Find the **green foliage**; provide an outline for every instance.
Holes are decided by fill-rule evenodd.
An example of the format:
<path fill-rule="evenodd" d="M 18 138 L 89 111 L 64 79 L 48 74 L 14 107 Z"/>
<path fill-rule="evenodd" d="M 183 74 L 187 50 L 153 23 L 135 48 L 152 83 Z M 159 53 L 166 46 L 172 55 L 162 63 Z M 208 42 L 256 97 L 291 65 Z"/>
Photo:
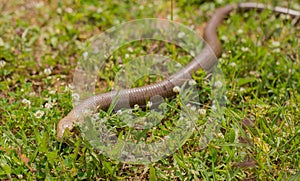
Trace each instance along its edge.
<path fill-rule="evenodd" d="M 58 121 L 72 109 L 71 88 L 72 78 L 76 64 L 93 37 L 113 26 L 130 20 L 149 17 L 170 18 L 170 1 L 112 1 L 80 0 L 29 2 L 13 0 L 0 4 L 0 136 L 0 179 L 25 180 L 136 180 L 146 179 L 153 180 L 243 180 L 247 179 L 262 180 L 283 180 L 299 178 L 300 158 L 300 127 L 299 123 L 300 117 L 299 105 L 300 101 L 299 29 L 292 25 L 293 19 L 286 19 L 284 15 L 278 17 L 267 11 L 260 14 L 248 12 L 243 15 L 234 12 L 219 29 L 219 36 L 222 40 L 224 50 L 218 66 L 222 68 L 226 81 L 228 102 L 220 131 L 206 148 L 202 148 L 199 140 L 203 141 L 200 132 L 195 132 L 179 150 L 157 162 L 150 165 L 134 165 L 116 162 L 95 150 L 80 134 L 68 133 L 69 138 L 62 142 L 56 139 L 56 128 Z M 166 43 L 141 41 L 132 43 L 123 47 L 107 60 L 105 68 L 99 72 L 100 79 L 96 86 L 97 92 L 105 92 L 110 90 L 114 84 L 114 78 L 123 63 L 129 62 L 132 58 L 147 54 L 147 50 L 153 46 L 157 47 L 154 52 L 164 54 L 183 64 L 190 62 L 190 58 L 181 48 Z M 226 4 L 239 1 L 221 0 L 211 1 L 174 1 L 173 17 L 175 21 L 181 22 L 200 33 L 203 28 L 203 23 L 208 20 L 214 9 Z M 199 98 L 206 115 L 200 115 L 197 124 L 201 125 L 208 121 L 211 103 L 209 86 L 205 84 L 207 80 L 201 70 L 193 76 L 199 88 Z M 168 134 L 178 116 L 175 109 L 170 109 L 166 116 L 165 124 L 158 125 L 158 130 L 149 133 L 155 138 Z M 145 77 L 135 83 L 135 87 L 156 81 L 159 77 Z M 274 4 L 283 5 L 298 8 L 297 3 L 290 1 L 273 1 Z M 134 132 L 136 139 L 147 138 L 149 132 Z M 123 126 L 119 116 L 111 118 L 114 125 Z M 176 101 L 171 101 L 167 104 L 172 108 L 178 105 Z M 135 114 L 147 114 L 139 109 Z M 134 51 L 128 51 L 129 46 Z"/>

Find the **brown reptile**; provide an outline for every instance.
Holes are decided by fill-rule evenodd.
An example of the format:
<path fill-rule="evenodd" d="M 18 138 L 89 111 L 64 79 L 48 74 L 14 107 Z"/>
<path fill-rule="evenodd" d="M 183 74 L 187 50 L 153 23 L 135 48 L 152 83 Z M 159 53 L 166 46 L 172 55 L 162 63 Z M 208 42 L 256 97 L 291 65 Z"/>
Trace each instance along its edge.
<path fill-rule="evenodd" d="M 220 56 L 222 52 L 222 47 L 217 35 L 217 28 L 229 14 L 234 10 L 242 11 L 255 10 L 258 12 L 268 9 L 274 12 L 289 15 L 293 17 L 300 18 L 300 11 L 297 11 L 282 7 L 273 7 L 258 3 L 250 3 L 231 4 L 217 9 L 210 20 L 207 24 L 204 34 L 204 39 L 206 43 L 203 49 L 191 62 L 178 72 L 172 76 L 160 82 L 146 86 L 122 90 L 118 92 L 114 91 L 96 95 L 83 101 L 78 105 L 65 117 L 59 121 L 57 128 L 57 135 L 58 139 L 61 139 L 66 129 L 71 130 L 83 117 L 84 111 L 88 109 L 91 110 L 107 110 L 111 103 L 114 97 L 118 94 L 120 98 L 127 97 L 131 106 L 136 104 L 143 105 L 153 96 L 158 95 L 166 98 L 170 98 L 176 94 L 173 90 L 174 86 L 183 84 L 187 77 L 197 70 L 201 68 L 209 73 L 218 60 L 215 58 Z"/>

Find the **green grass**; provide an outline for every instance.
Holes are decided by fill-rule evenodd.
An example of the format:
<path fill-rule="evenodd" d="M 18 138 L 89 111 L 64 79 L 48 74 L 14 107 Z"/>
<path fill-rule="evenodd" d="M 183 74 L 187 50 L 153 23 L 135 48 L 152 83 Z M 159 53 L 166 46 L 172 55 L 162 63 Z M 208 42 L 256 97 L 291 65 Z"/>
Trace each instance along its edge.
<path fill-rule="evenodd" d="M 0 59 L 1 63 L 0 72 L 0 180 L 118 180 L 139 180 L 144 179 L 157 180 L 248 180 L 297 180 L 300 176 L 300 123 L 300 104 L 299 25 L 292 25 L 293 19 L 285 19 L 285 16 L 276 17 L 273 13 L 267 12 L 260 14 L 250 12 L 243 15 L 232 12 L 229 18 L 219 29 L 219 36 L 222 40 L 224 50 L 219 65 L 225 76 L 228 101 L 220 130 L 206 148 L 201 148 L 199 141 L 202 135 L 197 132 L 193 133 L 182 147 L 173 154 L 154 163 L 146 165 L 120 163 L 105 156 L 95 149 L 82 137 L 77 133 L 68 133 L 69 138 L 62 142 L 56 139 L 56 128 L 58 121 L 72 109 L 72 94 L 70 86 L 75 68 L 91 38 L 111 27 L 120 23 L 139 18 L 154 17 L 164 18 L 171 17 L 171 3 L 167 1 L 156 1 L 152 3 L 144 1 L 84 1 L 76 0 L 61 1 L 57 0 L 41 3 L 2 0 L 0 4 Z M 106 61 L 106 68 L 100 72 L 96 87 L 96 92 L 105 92 L 111 90 L 115 82 L 114 78 L 120 68 L 119 57 L 126 63 L 132 58 L 147 54 L 147 50 L 154 45 L 160 47 L 153 52 L 168 55 L 183 64 L 189 62 L 189 56 L 178 47 L 156 41 L 152 42 L 143 41 L 130 44 L 123 47 Z M 200 34 L 204 27 L 203 23 L 208 20 L 214 9 L 233 1 L 180 1 L 174 3 L 173 16 L 174 20 L 192 28 Z M 210 89 L 202 72 L 200 71 L 194 76 L 198 86 L 202 86 L 199 97 L 203 107 L 209 116 L 211 105 Z M 168 111 L 164 124 L 158 129 L 150 131 L 151 135 L 141 133 L 144 138 L 148 136 L 154 139 L 167 133 L 169 126 L 178 119 L 175 108 Z M 273 3 L 300 10 L 299 3 L 290 1 L 274 1 Z M 202 124 L 209 119 L 201 114 L 196 124 Z M 118 116 L 111 114 L 112 121 L 122 127 Z M 173 106 L 179 105 L 176 99 L 167 104 Z M 145 78 L 149 83 L 154 80 Z M 127 51 L 130 46 L 134 51 Z M 144 114 L 141 110 L 136 114 Z M 136 138 L 141 134 L 136 132 Z M 135 84 L 141 85 L 141 81 Z M 124 128 L 124 132 L 129 130 Z"/>

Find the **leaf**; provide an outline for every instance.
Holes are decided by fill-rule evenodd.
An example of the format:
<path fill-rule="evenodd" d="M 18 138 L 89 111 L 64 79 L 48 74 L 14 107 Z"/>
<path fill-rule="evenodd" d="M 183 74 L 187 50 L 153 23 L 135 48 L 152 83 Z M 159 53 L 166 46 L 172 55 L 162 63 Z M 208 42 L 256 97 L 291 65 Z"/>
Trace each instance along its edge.
<path fill-rule="evenodd" d="M 259 138 L 255 137 L 254 138 L 254 143 L 262 150 L 266 153 L 270 151 L 270 146 L 263 140 Z"/>
<path fill-rule="evenodd" d="M 57 158 L 57 151 L 51 151 L 53 152 L 48 152 L 46 155 L 49 162 L 50 162 L 53 166 Z"/>
<path fill-rule="evenodd" d="M 157 179 L 155 169 L 152 165 L 150 165 L 150 169 L 149 180 L 152 181 L 156 181 Z"/>
<path fill-rule="evenodd" d="M 188 168 L 184 163 L 181 159 L 180 161 L 180 158 L 176 155 L 174 155 L 174 158 L 179 166 L 183 168 L 188 170 Z"/>
<path fill-rule="evenodd" d="M 253 78 L 250 77 L 246 78 L 240 78 L 236 80 L 237 86 L 241 86 L 245 84 L 255 82 L 256 80 L 256 78 Z"/>
<path fill-rule="evenodd" d="M 113 174 L 114 170 L 111 166 L 111 163 L 104 161 L 103 162 L 103 166 L 108 170 L 110 174 Z"/>

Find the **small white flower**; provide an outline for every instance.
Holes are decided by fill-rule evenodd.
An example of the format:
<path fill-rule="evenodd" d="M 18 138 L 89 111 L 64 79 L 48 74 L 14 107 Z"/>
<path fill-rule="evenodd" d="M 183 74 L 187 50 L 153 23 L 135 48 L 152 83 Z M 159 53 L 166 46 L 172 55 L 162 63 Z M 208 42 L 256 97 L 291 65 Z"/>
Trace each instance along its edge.
<path fill-rule="evenodd" d="M 6 62 L 2 60 L 0 62 L 0 68 L 4 67 L 6 64 Z"/>
<path fill-rule="evenodd" d="M 146 106 L 149 108 L 152 108 L 150 107 L 154 104 L 150 101 L 148 101 Z"/>
<path fill-rule="evenodd" d="M 188 81 L 188 84 L 191 86 L 193 86 L 197 84 L 198 83 L 194 80 L 192 79 Z"/>
<path fill-rule="evenodd" d="M 30 92 L 29 95 L 31 97 L 35 96 L 37 94 L 34 92 Z"/>
<path fill-rule="evenodd" d="M 52 72 L 50 68 L 46 68 L 45 70 L 44 68 L 44 72 L 46 75 L 50 75 Z"/>
<path fill-rule="evenodd" d="M 217 137 L 222 138 L 224 138 L 224 135 L 221 133 L 217 133 Z"/>
<path fill-rule="evenodd" d="M 88 56 L 88 52 L 84 52 L 83 55 L 83 59 L 86 60 L 87 60 Z"/>
<path fill-rule="evenodd" d="M 241 93 L 246 92 L 246 89 L 242 87 L 240 88 L 240 92 L 243 92 Z"/>
<path fill-rule="evenodd" d="M 280 65 L 280 62 L 278 61 L 277 60 L 276 65 Z"/>
<path fill-rule="evenodd" d="M 273 41 L 272 44 L 273 47 L 279 47 L 280 46 L 280 42 L 277 41 Z"/>
<path fill-rule="evenodd" d="M 125 58 L 129 58 L 129 54 L 125 54 Z"/>
<path fill-rule="evenodd" d="M 54 95 L 56 92 L 56 90 L 50 90 L 49 93 L 50 95 Z"/>
<path fill-rule="evenodd" d="M 68 84 L 67 87 L 67 89 L 72 90 L 74 89 L 74 86 L 72 84 Z"/>
<path fill-rule="evenodd" d="M 134 107 L 135 110 L 139 109 L 139 105 L 137 104 L 135 104 Z"/>
<path fill-rule="evenodd" d="M 242 43 L 246 43 L 246 39 L 244 38 L 242 38 L 241 41 Z"/>
<path fill-rule="evenodd" d="M 226 41 L 224 42 L 228 41 L 228 37 L 224 35 L 222 37 L 221 35 L 221 40 Z"/>
<path fill-rule="evenodd" d="M 180 68 L 183 66 L 181 64 L 177 62 L 175 65 L 175 67 Z"/>
<path fill-rule="evenodd" d="M 44 6 L 44 2 L 37 2 L 36 4 L 35 2 L 35 7 L 38 8 L 40 8 Z"/>
<path fill-rule="evenodd" d="M 122 115 L 123 111 L 122 113 L 122 110 L 118 110 L 116 114 L 119 116 Z"/>
<path fill-rule="evenodd" d="M 74 94 L 73 92 L 72 97 L 74 101 L 79 101 L 80 99 L 80 98 L 79 94 L 75 93 Z"/>
<path fill-rule="evenodd" d="M 42 118 L 44 114 L 44 111 L 40 110 L 38 110 L 38 111 L 34 113 L 34 116 L 39 119 L 40 118 Z"/>
<path fill-rule="evenodd" d="M 238 29 L 237 34 L 242 34 L 243 32 L 243 30 L 242 29 Z"/>
<path fill-rule="evenodd" d="M 260 75 L 260 73 L 256 71 L 250 71 L 249 73 L 250 75 L 254 75 L 255 77 L 259 77 Z"/>
<path fill-rule="evenodd" d="M 192 106 L 189 108 L 193 111 L 197 110 L 196 109 L 196 106 Z"/>
<path fill-rule="evenodd" d="M 280 53 L 281 49 L 280 51 L 280 48 L 276 48 L 271 52 Z"/>
<path fill-rule="evenodd" d="M 185 34 L 184 32 L 179 32 L 177 36 L 179 37 L 177 38 L 182 38 L 186 35 Z"/>
<path fill-rule="evenodd" d="M 133 52 L 133 51 L 132 47 L 128 47 L 127 49 L 129 52 Z"/>
<path fill-rule="evenodd" d="M 82 112 L 84 116 L 91 116 L 93 113 L 93 111 L 89 109 L 84 109 Z"/>
<path fill-rule="evenodd" d="M 225 59 L 223 58 L 219 58 L 219 60 L 220 64 L 224 64 L 225 63 Z"/>
<path fill-rule="evenodd" d="M 144 8 L 143 4 L 142 6 L 141 4 L 139 7 L 140 10 L 143 10 Z"/>
<path fill-rule="evenodd" d="M 132 109 L 129 109 L 125 111 L 129 114 L 132 114 Z"/>
<path fill-rule="evenodd" d="M 195 52 L 194 51 L 190 51 L 191 56 L 195 57 Z"/>
<path fill-rule="evenodd" d="M 31 104 L 32 103 L 28 100 L 24 98 L 22 101 L 22 103 L 26 105 L 26 106 L 30 106 Z"/>
<path fill-rule="evenodd" d="M 204 108 L 198 110 L 198 112 L 199 114 L 204 115 L 206 114 L 206 109 L 202 109 Z"/>
<path fill-rule="evenodd" d="M 218 108 L 214 105 L 212 105 L 211 109 L 214 111 L 218 110 L 216 109 Z"/>
<path fill-rule="evenodd" d="M 229 56 L 225 53 L 222 53 L 221 57 L 223 58 L 227 58 Z"/>
<path fill-rule="evenodd" d="M 233 67 L 236 67 L 236 63 L 235 62 L 231 62 L 229 65 Z"/>
<path fill-rule="evenodd" d="M 180 87 L 179 86 L 175 86 L 173 89 L 174 94 L 175 93 L 179 93 L 180 91 Z"/>
<path fill-rule="evenodd" d="M 51 102 L 49 102 L 45 104 L 45 108 L 50 109 L 54 106 L 53 105 Z"/>
<path fill-rule="evenodd" d="M 214 85 L 215 86 L 218 88 L 221 88 L 222 86 L 222 82 L 218 80 L 218 81 L 215 82 Z"/>
<path fill-rule="evenodd" d="M 241 51 L 245 52 L 249 51 L 249 48 L 247 47 L 241 47 Z"/>

